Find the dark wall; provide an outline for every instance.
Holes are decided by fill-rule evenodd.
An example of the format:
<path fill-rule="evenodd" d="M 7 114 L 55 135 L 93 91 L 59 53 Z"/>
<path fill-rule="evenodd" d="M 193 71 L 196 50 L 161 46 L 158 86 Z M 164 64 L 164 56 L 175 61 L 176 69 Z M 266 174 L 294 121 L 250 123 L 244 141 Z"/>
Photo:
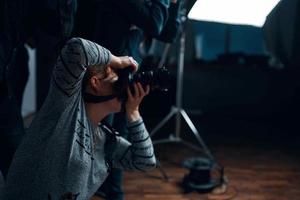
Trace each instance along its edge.
<path fill-rule="evenodd" d="M 209 60 L 216 59 L 219 54 L 225 53 L 226 37 L 226 32 L 228 31 L 229 39 L 228 46 L 229 44 L 229 49 L 227 53 L 237 53 L 237 52 L 255 55 L 260 54 L 265 54 L 263 36 L 261 28 L 256 27 L 252 26 L 240 25 L 231 25 L 219 23 L 206 22 L 196 21 L 192 21 L 190 26 L 193 26 L 195 36 L 202 36 L 203 42 L 202 48 L 203 48 L 203 60 Z M 200 45 L 195 43 L 194 45 Z"/>

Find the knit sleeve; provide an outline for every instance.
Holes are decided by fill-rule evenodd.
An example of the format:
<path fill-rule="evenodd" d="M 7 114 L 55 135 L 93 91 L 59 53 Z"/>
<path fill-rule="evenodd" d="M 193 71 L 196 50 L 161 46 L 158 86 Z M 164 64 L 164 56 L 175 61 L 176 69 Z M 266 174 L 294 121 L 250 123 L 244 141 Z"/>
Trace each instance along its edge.
<path fill-rule="evenodd" d="M 125 169 L 130 170 L 136 170 L 143 171 L 148 170 L 156 166 L 156 159 L 154 154 L 154 150 L 152 142 L 147 130 L 146 129 L 142 119 L 139 120 L 128 125 L 129 134 L 129 138 L 130 142 L 121 137 L 117 137 L 117 142 L 115 156 L 113 164 L 113 167 Z"/>
<path fill-rule="evenodd" d="M 110 51 L 99 45 L 91 41 L 86 40 L 81 38 L 71 38 L 66 44 L 61 51 L 53 71 L 52 78 L 52 82 L 58 90 L 59 90 L 68 97 L 72 96 L 81 89 L 81 82 L 87 67 L 91 66 L 95 66 L 103 67 L 109 63 L 111 56 Z"/>

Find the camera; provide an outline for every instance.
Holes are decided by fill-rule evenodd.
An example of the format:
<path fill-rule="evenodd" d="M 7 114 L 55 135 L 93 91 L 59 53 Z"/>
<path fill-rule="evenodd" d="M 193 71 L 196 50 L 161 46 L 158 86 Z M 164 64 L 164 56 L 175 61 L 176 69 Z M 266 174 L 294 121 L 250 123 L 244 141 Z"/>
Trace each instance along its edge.
<path fill-rule="evenodd" d="M 139 71 L 135 73 L 134 73 L 130 67 L 125 67 L 127 68 L 117 70 L 116 72 L 118 75 L 118 80 L 115 84 L 115 89 L 118 93 L 120 97 L 120 98 L 125 99 L 123 98 L 127 99 L 127 94 L 126 89 L 128 86 L 130 87 L 132 92 L 134 91 L 132 87 L 131 87 L 133 83 L 138 82 L 139 82 L 144 86 L 149 85 L 151 90 L 167 91 L 170 87 L 171 80 L 171 76 L 169 72 L 166 68 L 156 68 L 152 70 L 143 71 Z"/>

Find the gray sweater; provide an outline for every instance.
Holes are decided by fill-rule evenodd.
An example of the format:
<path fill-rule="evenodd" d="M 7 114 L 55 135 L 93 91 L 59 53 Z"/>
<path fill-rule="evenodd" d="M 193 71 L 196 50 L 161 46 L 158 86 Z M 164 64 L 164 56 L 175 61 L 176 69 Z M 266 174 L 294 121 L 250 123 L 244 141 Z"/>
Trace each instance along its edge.
<path fill-rule="evenodd" d="M 54 200 L 66 199 L 67 195 L 73 195 L 74 199 L 81 200 L 89 200 L 106 178 L 109 172 L 108 164 L 106 157 L 109 156 L 110 166 L 130 170 L 146 170 L 155 166 L 155 159 L 153 147 L 151 140 L 142 120 L 142 119 L 128 124 L 129 134 L 129 141 L 116 135 L 114 145 L 107 154 L 105 143 L 108 137 L 106 132 L 106 127 L 100 126 L 94 129 L 87 116 L 81 92 L 81 85 L 82 79 L 87 67 L 93 65 L 98 65 L 102 67 L 108 63 L 111 55 L 109 51 L 93 42 L 78 38 L 72 38 L 65 46 L 62 50 L 54 69 L 49 93 L 43 106 L 36 116 L 16 153 L 8 175 L 7 182 L 1 198 L 1 200 Z"/>

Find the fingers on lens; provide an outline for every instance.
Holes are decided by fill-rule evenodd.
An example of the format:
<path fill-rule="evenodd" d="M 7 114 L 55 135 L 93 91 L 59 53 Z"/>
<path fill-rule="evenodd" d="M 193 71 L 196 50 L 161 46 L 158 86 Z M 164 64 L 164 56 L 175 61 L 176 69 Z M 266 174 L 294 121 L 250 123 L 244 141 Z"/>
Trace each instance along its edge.
<path fill-rule="evenodd" d="M 135 97 L 139 97 L 140 96 L 140 92 L 139 88 L 138 83 L 134 83 L 133 85 L 134 89 L 134 95 Z"/>
<path fill-rule="evenodd" d="M 129 86 L 128 88 L 127 86 L 127 91 L 128 99 L 133 99 L 132 93 Z"/>
<path fill-rule="evenodd" d="M 140 96 L 145 96 L 145 91 L 141 83 L 139 82 L 138 82 L 139 96 L 142 97 Z"/>

